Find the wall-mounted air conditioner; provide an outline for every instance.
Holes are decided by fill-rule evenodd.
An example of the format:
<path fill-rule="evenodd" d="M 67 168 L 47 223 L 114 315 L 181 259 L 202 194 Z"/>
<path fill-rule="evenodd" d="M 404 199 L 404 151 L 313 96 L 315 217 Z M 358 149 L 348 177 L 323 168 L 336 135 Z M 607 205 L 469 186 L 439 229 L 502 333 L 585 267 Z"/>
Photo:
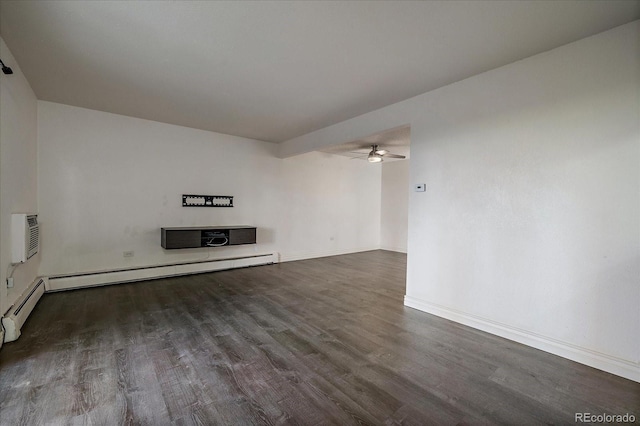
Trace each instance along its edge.
<path fill-rule="evenodd" d="M 39 235 L 39 227 L 36 214 L 17 213 L 12 215 L 12 263 L 16 264 L 25 262 L 38 252 L 40 240 Z"/>

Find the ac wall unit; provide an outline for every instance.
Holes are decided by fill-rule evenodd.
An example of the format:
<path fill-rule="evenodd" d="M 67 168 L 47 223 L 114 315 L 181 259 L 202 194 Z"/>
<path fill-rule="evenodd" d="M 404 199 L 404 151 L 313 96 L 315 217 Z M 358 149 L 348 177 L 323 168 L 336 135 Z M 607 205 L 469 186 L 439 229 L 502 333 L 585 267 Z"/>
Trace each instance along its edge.
<path fill-rule="evenodd" d="M 18 213 L 12 215 L 12 264 L 24 263 L 38 252 L 40 240 L 39 233 L 39 227 L 36 214 Z"/>

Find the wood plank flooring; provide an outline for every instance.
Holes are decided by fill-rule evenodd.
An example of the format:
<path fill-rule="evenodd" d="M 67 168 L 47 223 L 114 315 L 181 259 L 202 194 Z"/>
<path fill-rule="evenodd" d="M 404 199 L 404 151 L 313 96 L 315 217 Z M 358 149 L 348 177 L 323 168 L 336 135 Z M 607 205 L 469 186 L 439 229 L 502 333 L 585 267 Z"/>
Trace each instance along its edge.
<path fill-rule="evenodd" d="M 0 352 L 0 425 L 204 425 L 299 424 L 303 425 L 486 424 L 575 424 L 574 412 L 619 414 L 632 413 L 640 420 L 640 384 L 624 379 L 403 306 L 406 255 L 384 251 L 369 252 L 198 275 L 49 294 L 44 295 L 16 342 L 5 344 Z"/>

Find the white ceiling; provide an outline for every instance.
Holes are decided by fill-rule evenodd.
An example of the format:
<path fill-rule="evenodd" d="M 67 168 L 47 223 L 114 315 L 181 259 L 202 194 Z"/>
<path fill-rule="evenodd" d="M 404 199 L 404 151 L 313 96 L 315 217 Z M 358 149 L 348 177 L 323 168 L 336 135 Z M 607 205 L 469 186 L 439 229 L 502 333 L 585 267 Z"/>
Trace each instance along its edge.
<path fill-rule="evenodd" d="M 281 142 L 471 76 L 640 18 L 640 1 L 448 1 L 400 2 L 392 1 L 318 2 L 106 1 L 0 1 L 0 31 L 39 99 L 268 141 Z"/>

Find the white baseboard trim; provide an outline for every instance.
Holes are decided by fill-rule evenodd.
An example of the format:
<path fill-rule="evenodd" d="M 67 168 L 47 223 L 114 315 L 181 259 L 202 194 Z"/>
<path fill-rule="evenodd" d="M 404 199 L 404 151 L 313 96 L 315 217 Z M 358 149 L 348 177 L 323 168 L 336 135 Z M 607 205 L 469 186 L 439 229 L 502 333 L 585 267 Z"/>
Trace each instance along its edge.
<path fill-rule="evenodd" d="M 435 304 L 405 295 L 404 305 L 428 313 L 523 344 L 598 369 L 635 381 L 640 383 L 640 364 L 596 351 L 578 346 L 507 325 Z"/>
<path fill-rule="evenodd" d="M 381 250 L 391 251 L 396 252 L 407 254 L 407 250 L 405 246 L 405 248 L 386 246 L 381 246 Z"/>
<path fill-rule="evenodd" d="M 57 291 L 78 288 L 98 286 L 120 283 L 140 281 L 151 279 L 193 274 L 269 264 L 278 262 L 278 254 L 269 254 L 221 259 L 165 265 L 161 265 L 105 271 L 101 271 L 55 276 L 48 276 L 46 291 Z"/>
<path fill-rule="evenodd" d="M 380 246 L 375 246 L 373 247 L 365 247 L 352 249 L 338 250 L 315 251 L 293 252 L 285 252 L 280 254 L 280 261 L 285 262 L 325 257 L 349 254 L 360 252 L 370 251 L 375 250 L 380 250 Z"/>

